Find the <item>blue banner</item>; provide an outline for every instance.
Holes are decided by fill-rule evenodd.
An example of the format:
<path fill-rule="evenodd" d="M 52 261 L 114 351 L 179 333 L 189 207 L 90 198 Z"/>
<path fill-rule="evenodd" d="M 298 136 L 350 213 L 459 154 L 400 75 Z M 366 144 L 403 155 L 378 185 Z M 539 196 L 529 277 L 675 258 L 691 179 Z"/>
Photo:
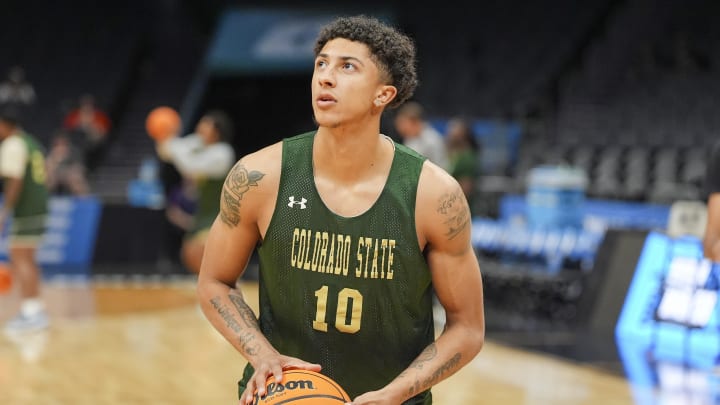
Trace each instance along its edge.
<path fill-rule="evenodd" d="M 222 16 L 207 58 L 207 68 L 213 74 L 248 74 L 289 73 L 298 72 L 311 73 L 314 57 L 313 48 L 321 27 L 332 21 L 338 14 L 337 10 L 267 9 L 231 9 Z"/>
<path fill-rule="evenodd" d="M 92 259 L 101 210 L 101 203 L 95 197 L 53 197 L 50 201 L 46 232 L 37 251 L 37 259 L 39 264 L 45 268 L 60 269 L 65 269 L 70 273 L 86 274 Z M 0 238 L 0 260 L 8 260 L 8 225 Z"/>

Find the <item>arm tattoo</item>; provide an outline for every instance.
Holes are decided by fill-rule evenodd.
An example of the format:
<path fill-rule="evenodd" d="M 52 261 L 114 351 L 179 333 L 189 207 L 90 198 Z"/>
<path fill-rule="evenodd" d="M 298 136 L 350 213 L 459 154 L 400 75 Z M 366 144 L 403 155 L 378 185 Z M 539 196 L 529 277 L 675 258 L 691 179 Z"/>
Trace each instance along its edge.
<path fill-rule="evenodd" d="M 461 353 L 456 353 L 452 358 L 438 368 L 432 375 L 425 379 L 422 386 L 426 389 L 432 386 L 436 383 L 441 380 L 444 375 L 448 372 L 452 371 L 458 364 L 461 357 Z"/>
<path fill-rule="evenodd" d="M 210 300 L 210 302 L 226 323 L 226 324 L 232 331 L 236 333 L 240 333 L 241 328 L 237 321 L 230 312 L 227 306 L 223 305 L 220 301 L 220 297 L 215 297 Z"/>
<path fill-rule="evenodd" d="M 248 171 L 240 161 L 231 171 L 226 178 L 223 188 L 221 197 L 220 216 L 221 220 L 230 227 L 234 227 L 238 225 L 240 221 L 240 202 L 245 194 L 250 188 L 250 186 L 258 186 L 258 181 L 262 179 L 265 174 L 258 171 Z"/>
<path fill-rule="evenodd" d="M 416 368 L 414 369 L 420 370 L 423 368 L 424 364 L 430 361 L 436 357 L 437 353 L 437 348 L 435 343 L 433 342 L 423 350 L 417 358 L 409 365 L 407 369 L 400 373 L 398 377 L 402 377 L 406 376 L 411 368 Z"/>
<path fill-rule="evenodd" d="M 251 308 L 247 305 L 242 296 L 236 293 L 232 292 L 229 294 L 229 298 L 239 313 L 244 322 L 247 327 L 255 330 L 259 330 L 257 319 L 254 314 Z"/>
<path fill-rule="evenodd" d="M 414 385 L 410 387 L 410 388 L 408 391 L 408 396 L 412 396 L 411 397 L 420 392 L 421 389 L 419 380 L 416 379 Z"/>
<path fill-rule="evenodd" d="M 420 370 L 423 368 L 424 364 L 430 361 L 436 357 L 437 353 L 436 343 L 432 343 L 426 347 L 420 355 L 410 364 L 409 368 L 414 368 Z"/>
<path fill-rule="evenodd" d="M 459 189 L 452 193 L 444 193 L 439 200 L 439 206 L 436 211 L 444 217 L 444 223 L 448 229 L 445 235 L 449 240 L 454 238 L 466 228 L 470 222 L 470 217 L 469 210 L 462 191 Z"/>
<path fill-rule="evenodd" d="M 231 330 L 237 334 L 242 347 L 246 354 L 253 356 L 258 353 L 260 348 L 258 343 L 251 343 L 255 339 L 255 335 L 253 331 L 243 330 L 235 318 L 230 310 L 226 305 L 222 304 L 219 297 L 215 297 L 210 300 L 210 302 L 226 323 L 226 324 Z"/>

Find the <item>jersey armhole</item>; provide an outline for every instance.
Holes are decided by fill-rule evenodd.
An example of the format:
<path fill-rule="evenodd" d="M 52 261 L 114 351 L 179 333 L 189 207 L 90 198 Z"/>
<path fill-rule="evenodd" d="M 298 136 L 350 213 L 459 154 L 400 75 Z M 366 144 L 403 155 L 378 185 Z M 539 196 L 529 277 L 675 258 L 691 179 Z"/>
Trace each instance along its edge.
<path fill-rule="evenodd" d="M 281 143 L 281 155 L 280 170 L 277 193 L 272 214 L 266 230 L 264 236 L 261 236 L 258 246 L 262 246 L 266 240 L 272 233 L 274 229 L 274 225 L 276 221 L 276 215 L 279 211 L 280 198 L 281 190 L 283 190 L 285 179 L 284 173 L 286 169 L 286 156 L 287 150 L 286 146 L 287 140 L 283 140 Z"/>
<path fill-rule="evenodd" d="M 426 252 L 428 245 L 427 237 L 425 243 L 425 247 L 420 246 L 418 227 L 417 214 L 420 182 L 424 166 L 428 159 L 425 157 L 416 153 L 411 154 L 421 160 L 420 168 L 416 184 L 414 191 L 414 200 L 412 214 L 412 229 L 415 235 L 415 245 L 417 250 L 427 261 Z"/>

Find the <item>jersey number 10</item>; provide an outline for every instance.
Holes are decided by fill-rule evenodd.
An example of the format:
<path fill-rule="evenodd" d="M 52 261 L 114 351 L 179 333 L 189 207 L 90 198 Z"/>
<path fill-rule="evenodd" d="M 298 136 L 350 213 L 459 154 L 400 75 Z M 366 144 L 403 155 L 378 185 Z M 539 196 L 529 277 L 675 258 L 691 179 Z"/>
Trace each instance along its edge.
<path fill-rule="evenodd" d="M 363 300 L 361 293 L 357 290 L 348 288 L 344 288 L 338 293 L 337 300 L 337 307 L 335 323 L 335 328 L 339 331 L 345 333 L 353 334 L 360 331 Z M 316 319 L 313 322 L 313 329 L 324 332 L 328 331 L 328 324 L 326 321 L 326 311 L 329 291 L 329 287 L 326 285 L 314 292 L 317 299 Z M 348 323 L 347 315 L 349 311 L 351 315 Z"/>

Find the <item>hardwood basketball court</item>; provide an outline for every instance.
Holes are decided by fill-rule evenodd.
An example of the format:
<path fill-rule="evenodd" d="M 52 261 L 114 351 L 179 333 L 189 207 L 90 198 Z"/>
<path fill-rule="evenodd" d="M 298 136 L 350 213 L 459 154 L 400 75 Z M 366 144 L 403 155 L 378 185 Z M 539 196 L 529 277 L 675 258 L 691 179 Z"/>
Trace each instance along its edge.
<path fill-rule="evenodd" d="M 50 281 L 43 292 L 52 318 L 51 328 L 43 333 L 24 335 L 20 338 L 0 337 L 0 404 L 237 404 L 236 384 L 246 362 L 207 322 L 196 303 L 193 280 L 184 279 L 173 282 L 73 282 Z M 483 350 L 468 366 L 433 389 L 436 404 L 633 404 L 630 386 L 622 377 L 587 366 L 550 356 L 516 349 L 495 341 L 487 341 Z M 0 322 L 8 319 L 16 309 L 17 297 L 13 294 L 0 296 Z M 257 285 L 251 282 L 243 282 L 240 286 L 257 312 Z"/>

